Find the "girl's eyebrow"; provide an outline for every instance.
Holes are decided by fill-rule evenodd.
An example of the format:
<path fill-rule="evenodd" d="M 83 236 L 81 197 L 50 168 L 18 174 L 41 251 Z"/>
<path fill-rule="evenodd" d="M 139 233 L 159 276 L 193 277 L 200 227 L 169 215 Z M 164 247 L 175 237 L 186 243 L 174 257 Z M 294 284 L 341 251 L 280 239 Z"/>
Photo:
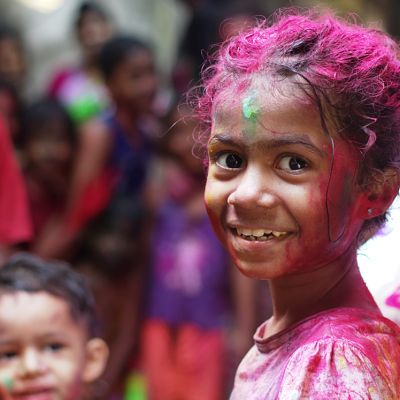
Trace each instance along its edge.
<path fill-rule="evenodd" d="M 294 135 L 290 134 L 280 133 L 279 138 L 269 138 L 262 141 L 258 141 L 257 145 L 261 150 L 266 151 L 274 149 L 291 145 L 299 145 L 305 147 L 310 151 L 321 157 L 325 157 L 327 154 L 326 152 L 315 145 L 307 135 Z M 210 141 L 208 145 L 212 145 L 214 141 L 215 142 L 223 143 L 234 147 L 247 149 L 248 145 L 245 144 L 240 141 L 233 140 L 231 136 L 227 135 L 219 134 L 215 134 Z"/>

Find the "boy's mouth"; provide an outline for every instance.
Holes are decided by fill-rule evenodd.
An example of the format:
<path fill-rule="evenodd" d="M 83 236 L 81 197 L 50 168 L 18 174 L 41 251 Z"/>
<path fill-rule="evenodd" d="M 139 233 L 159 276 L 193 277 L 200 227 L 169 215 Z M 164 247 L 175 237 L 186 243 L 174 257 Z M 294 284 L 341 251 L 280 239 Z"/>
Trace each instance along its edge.
<path fill-rule="evenodd" d="M 54 394 L 54 390 L 50 388 L 39 388 L 35 389 L 27 390 L 15 393 L 12 394 L 12 398 L 17 400 L 50 400 L 52 399 Z"/>
<path fill-rule="evenodd" d="M 261 241 L 265 241 L 285 235 L 289 233 L 290 232 L 285 232 L 275 231 L 264 229 L 255 229 L 255 230 L 240 228 L 235 228 L 237 232 L 238 235 L 247 240 L 254 241 L 258 240 Z"/>

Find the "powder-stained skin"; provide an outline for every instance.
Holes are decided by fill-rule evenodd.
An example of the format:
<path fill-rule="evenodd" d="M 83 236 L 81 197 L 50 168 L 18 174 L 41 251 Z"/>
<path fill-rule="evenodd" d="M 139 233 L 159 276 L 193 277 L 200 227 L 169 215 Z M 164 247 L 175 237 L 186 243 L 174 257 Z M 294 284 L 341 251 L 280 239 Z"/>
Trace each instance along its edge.
<path fill-rule="evenodd" d="M 257 115 L 260 110 L 259 106 L 257 102 L 258 97 L 258 93 L 257 90 L 251 90 L 248 97 L 244 98 L 243 101 L 243 115 L 245 119 L 249 120 L 254 123 L 255 123 L 257 119 Z"/>

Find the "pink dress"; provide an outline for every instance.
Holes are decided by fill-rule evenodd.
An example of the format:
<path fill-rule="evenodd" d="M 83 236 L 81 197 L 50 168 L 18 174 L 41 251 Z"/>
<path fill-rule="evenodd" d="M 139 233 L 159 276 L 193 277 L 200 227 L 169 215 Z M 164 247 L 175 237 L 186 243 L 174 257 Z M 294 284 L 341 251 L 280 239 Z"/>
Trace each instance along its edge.
<path fill-rule="evenodd" d="M 400 328 L 389 320 L 381 316 L 363 310 L 348 308 L 338 308 L 316 314 L 275 335 L 263 339 L 265 328 L 268 321 L 259 328 L 255 335 L 255 345 L 244 358 L 238 369 L 231 400 L 311 400 L 328 400 L 400 399 Z"/>

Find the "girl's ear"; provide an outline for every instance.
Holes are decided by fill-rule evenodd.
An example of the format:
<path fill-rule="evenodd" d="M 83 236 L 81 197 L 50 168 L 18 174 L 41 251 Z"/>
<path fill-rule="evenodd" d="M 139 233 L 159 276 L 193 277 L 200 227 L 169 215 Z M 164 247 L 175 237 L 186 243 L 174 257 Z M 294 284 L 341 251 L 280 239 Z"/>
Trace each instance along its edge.
<path fill-rule="evenodd" d="M 85 364 L 83 372 L 82 377 L 83 382 L 88 383 L 92 382 L 99 378 L 103 372 L 105 368 L 109 354 L 109 350 L 107 345 L 102 339 L 98 338 L 92 338 L 86 345 L 86 357 Z"/>
<path fill-rule="evenodd" d="M 400 173 L 397 169 L 389 168 L 384 170 L 384 174 L 378 173 L 374 176 L 374 181 L 368 186 L 368 190 L 365 194 L 366 197 L 361 210 L 362 218 L 367 219 L 375 217 L 380 215 L 387 211 L 397 195 L 398 195 L 400 183 Z"/>

